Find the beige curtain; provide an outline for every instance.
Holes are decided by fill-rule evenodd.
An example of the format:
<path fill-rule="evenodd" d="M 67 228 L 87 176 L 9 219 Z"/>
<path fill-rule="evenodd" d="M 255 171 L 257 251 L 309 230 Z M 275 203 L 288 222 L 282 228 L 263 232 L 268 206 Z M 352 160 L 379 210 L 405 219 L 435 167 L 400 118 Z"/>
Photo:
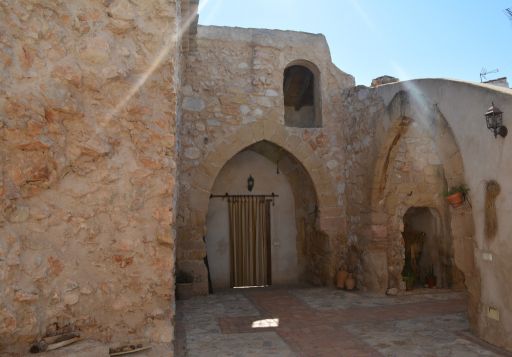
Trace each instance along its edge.
<path fill-rule="evenodd" d="M 271 271 L 270 248 L 270 202 L 263 197 L 247 196 L 245 197 L 231 197 L 228 200 L 229 214 L 231 281 L 231 287 L 271 285 L 270 275 Z"/>

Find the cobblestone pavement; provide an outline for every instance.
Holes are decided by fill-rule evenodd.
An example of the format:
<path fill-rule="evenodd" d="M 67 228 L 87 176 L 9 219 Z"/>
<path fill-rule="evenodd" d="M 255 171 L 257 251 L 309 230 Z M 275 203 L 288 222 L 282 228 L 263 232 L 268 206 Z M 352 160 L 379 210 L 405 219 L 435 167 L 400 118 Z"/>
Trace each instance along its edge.
<path fill-rule="evenodd" d="M 355 292 L 348 292 L 326 288 L 291 289 L 248 289 L 227 291 L 204 297 L 177 302 L 176 348 L 175 353 L 178 357 L 213 356 L 416 356 L 506 356 L 510 355 L 478 340 L 469 331 L 466 313 L 466 295 L 462 292 L 435 290 L 420 290 L 415 293 L 396 297 L 380 296 Z"/>

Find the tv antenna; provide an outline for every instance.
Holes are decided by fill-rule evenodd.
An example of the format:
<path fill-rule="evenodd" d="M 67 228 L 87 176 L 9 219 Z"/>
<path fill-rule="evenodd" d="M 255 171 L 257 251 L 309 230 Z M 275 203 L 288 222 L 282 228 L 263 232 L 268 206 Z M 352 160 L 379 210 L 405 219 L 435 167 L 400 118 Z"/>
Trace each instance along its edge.
<path fill-rule="evenodd" d="M 485 67 L 481 69 L 480 76 L 481 82 L 487 81 L 488 80 L 486 76 L 489 74 L 498 73 L 499 71 L 499 69 L 496 69 L 488 71 Z"/>
<path fill-rule="evenodd" d="M 506 8 L 504 11 L 505 14 L 509 19 L 510 20 L 512 21 L 512 8 Z"/>

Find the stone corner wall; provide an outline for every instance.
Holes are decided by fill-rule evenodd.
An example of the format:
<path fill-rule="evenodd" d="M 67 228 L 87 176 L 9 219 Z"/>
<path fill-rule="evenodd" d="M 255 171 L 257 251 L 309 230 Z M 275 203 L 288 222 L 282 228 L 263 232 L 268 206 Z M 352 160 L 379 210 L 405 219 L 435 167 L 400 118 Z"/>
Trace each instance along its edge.
<path fill-rule="evenodd" d="M 0 200 L 0 348 L 25 350 L 33 340 L 57 329 L 79 329 L 83 336 L 108 341 L 125 340 L 127 335 L 168 343 L 173 339 L 174 276 L 174 243 L 173 224 L 177 168 L 177 121 L 179 117 L 178 97 L 180 82 L 179 26 L 187 26 L 181 6 L 188 7 L 186 1 L 157 1 L 141 4 L 124 0 L 104 1 L 80 1 L 71 2 L 57 1 L 8 1 L 0 4 Z M 192 3 L 185 13 L 193 18 L 195 9 Z"/>

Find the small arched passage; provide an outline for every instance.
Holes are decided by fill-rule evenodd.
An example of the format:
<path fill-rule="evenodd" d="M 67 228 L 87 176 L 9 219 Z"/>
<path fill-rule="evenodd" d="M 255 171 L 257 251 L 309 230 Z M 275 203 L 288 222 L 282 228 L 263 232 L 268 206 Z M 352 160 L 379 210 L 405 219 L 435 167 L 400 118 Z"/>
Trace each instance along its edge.
<path fill-rule="evenodd" d="M 400 91 L 394 97 L 388 106 L 387 114 L 375 132 L 381 133 L 376 139 L 379 154 L 375 163 L 374 179 L 371 198 L 372 214 L 371 218 L 373 237 L 367 248 L 371 251 L 366 258 L 365 274 L 373 290 L 384 291 L 389 287 L 401 287 L 404 256 L 402 236 L 404 228 L 403 218 L 409 207 L 424 207 L 435 208 L 439 215 L 444 238 L 447 242 L 444 255 L 447 259 L 443 262 L 446 268 L 452 270 L 445 275 L 452 281 L 442 284 L 458 287 L 469 281 L 478 281 L 472 260 L 474 230 L 470 205 L 454 210 L 449 208 L 442 195 L 446 188 L 464 183 L 464 173 L 463 162 L 454 136 L 445 118 L 436 106 L 418 92 Z M 426 163 L 423 167 L 424 171 L 414 172 L 414 166 L 418 163 Z M 368 263 L 379 260 L 379 266 Z M 407 150 L 416 154 L 407 154 Z M 378 280 L 371 278 L 378 275 Z M 476 287 L 472 282 L 471 286 Z"/>
<path fill-rule="evenodd" d="M 302 60 L 298 60 L 291 63 L 285 68 L 283 76 L 283 92 L 285 115 L 285 125 L 291 127 L 307 128 L 322 127 L 322 119 L 320 87 L 320 73 L 317 67 L 311 62 Z"/>
<path fill-rule="evenodd" d="M 305 169 L 292 155 L 282 148 L 267 141 L 262 141 L 248 147 L 235 155 L 223 166 L 216 178 L 212 190 L 213 195 L 269 195 L 274 193 L 280 197 L 270 199 L 268 228 L 270 233 L 270 245 L 263 248 L 265 252 L 256 258 L 257 270 L 266 269 L 268 262 L 269 285 L 291 285 L 311 281 L 314 274 L 313 263 L 315 259 L 316 244 L 321 241 L 317 239 L 316 221 L 318 213 L 318 205 L 316 193 L 311 179 Z M 241 266 L 233 263 L 233 246 L 230 237 L 231 222 L 234 218 L 228 214 L 228 198 L 215 197 L 210 200 L 208 207 L 206 242 L 210 276 L 214 290 L 233 286 L 233 270 L 241 270 Z M 254 187 L 250 192 L 247 187 L 247 181 L 250 176 L 254 178 Z M 245 242 L 252 237 L 241 237 Z M 265 260 L 268 254 L 269 259 Z"/>
<path fill-rule="evenodd" d="M 445 262 L 453 259 L 452 252 L 450 248 L 451 243 L 449 237 L 449 233 L 443 226 L 443 221 L 437 209 L 426 207 L 411 207 L 406 212 L 403 218 L 403 224 L 404 226 L 402 234 L 405 249 L 404 260 L 402 275 L 405 279 L 410 278 L 411 287 L 422 287 L 426 284 L 443 288 L 451 288 L 453 270 L 447 268 Z"/>

